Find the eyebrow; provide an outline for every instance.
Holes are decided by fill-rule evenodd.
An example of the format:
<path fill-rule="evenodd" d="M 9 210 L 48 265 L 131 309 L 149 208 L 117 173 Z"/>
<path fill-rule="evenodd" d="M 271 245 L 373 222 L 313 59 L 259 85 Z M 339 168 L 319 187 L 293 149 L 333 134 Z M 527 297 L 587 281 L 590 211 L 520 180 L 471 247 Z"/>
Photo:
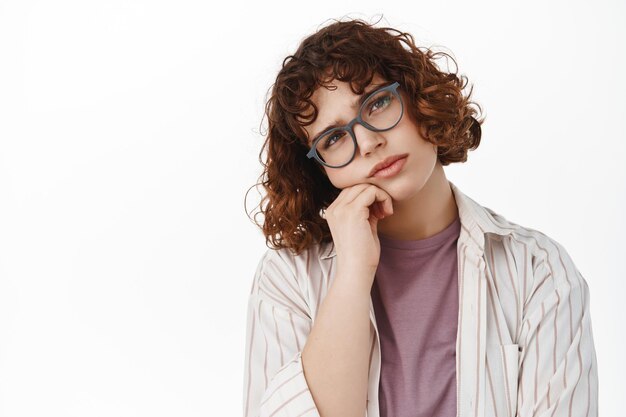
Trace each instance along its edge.
<path fill-rule="evenodd" d="M 389 83 L 376 84 L 375 87 L 368 91 L 364 91 L 360 96 L 360 98 L 354 101 L 350 108 L 354 110 L 359 109 L 362 104 L 366 101 L 370 94 L 382 88 L 387 85 L 391 85 Z M 328 125 L 324 128 L 318 131 L 318 132 L 308 144 L 311 145 L 320 135 L 328 130 L 332 129 L 336 127 L 342 126 L 341 121 L 336 118 L 332 123 Z"/>

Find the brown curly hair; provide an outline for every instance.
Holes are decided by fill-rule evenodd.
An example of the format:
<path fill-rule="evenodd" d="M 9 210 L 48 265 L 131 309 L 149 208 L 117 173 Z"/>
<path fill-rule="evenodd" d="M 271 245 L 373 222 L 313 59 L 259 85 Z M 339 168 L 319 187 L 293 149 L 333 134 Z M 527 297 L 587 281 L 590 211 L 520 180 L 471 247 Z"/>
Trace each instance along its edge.
<path fill-rule="evenodd" d="M 437 146 L 437 158 L 442 165 L 466 161 L 468 152 L 477 148 L 480 142 L 483 119 L 478 120 L 474 117 L 478 112 L 470 106 L 477 103 L 469 101 L 472 89 L 466 97 L 461 94 L 467 83 L 467 77 L 440 71 L 433 61 L 437 55 L 452 57 L 444 52 L 435 52 L 427 48 L 423 51 L 416 47 L 412 35 L 388 27 L 378 28 L 359 19 L 332 23 L 304 39 L 294 54 L 286 57 L 272 87 L 271 96 L 265 106 L 265 114 L 268 118 L 268 133 L 258 158 L 264 168 L 256 186 L 263 185 L 267 193 L 260 202 L 265 219 L 261 227 L 266 239 L 266 246 L 276 249 L 288 248 L 297 255 L 310 246 L 332 241 L 332 236 L 326 220 L 322 216 L 323 211 L 334 201 L 341 191 L 332 185 L 320 164 L 306 155 L 309 150 L 307 132 L 302 128 L 313 123 L 318 115 L 317 107 L 310 99 L 316 89 L 335 79 L 349 82 L 353 93 L 360 95 L 371 82 L 375 73 L 387 80 L 397 81 L 408 96 L 408 114 L 420 127 L 425 134 L 424 138 Z M 262 155 L 267 147 L 267 163 L 263 163 Z M 314 109 L 310 116 L 303 115 L 308 108 Z"/>

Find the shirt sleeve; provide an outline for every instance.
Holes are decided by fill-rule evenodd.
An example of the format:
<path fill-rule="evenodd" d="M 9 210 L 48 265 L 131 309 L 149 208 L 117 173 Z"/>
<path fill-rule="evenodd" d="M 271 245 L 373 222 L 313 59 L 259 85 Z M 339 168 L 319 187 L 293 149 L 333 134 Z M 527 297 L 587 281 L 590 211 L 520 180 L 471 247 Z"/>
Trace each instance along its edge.
<path fill-rule="evenodd" d="M 535 271 L 535 287 L 530 299 L 526 301 L 527 310 L 522 323 L 520 366 L 517 417 L 598 417 L 598 383 L 596 354 L 594 345 L 590 309 L 590 296 L 588 284 L 574 264 L 565 249 L 557 243 L 554 257 L 547 259 L 543 266 Z"/>
<path fill-rule="evenodd" d="M 305 311 L 305 305 L 293 275 L 293 269 L 271 250 L 261 260 L 257 269 L 248 302 L 243 385 L 243 417 L 320 417 L 305 378 L 301 360 L 301 353 L 313 323 Z"/>

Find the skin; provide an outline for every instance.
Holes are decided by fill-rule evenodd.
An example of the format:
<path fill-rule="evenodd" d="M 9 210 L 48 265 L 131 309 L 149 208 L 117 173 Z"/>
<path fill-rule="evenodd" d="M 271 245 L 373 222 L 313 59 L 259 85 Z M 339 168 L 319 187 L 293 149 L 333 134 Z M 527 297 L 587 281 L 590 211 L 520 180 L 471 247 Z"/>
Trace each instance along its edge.
<path fill-rule="evenodd" d="M 393 203 L 393 214 L 378 221 L 378 233 L 393 239 L 406 240 L 416 240 L 428 238 L 442 231 L 458 218 L 458 207 L 442 166 L 437 157 L 437 146 L 425 140 L 420 128 L 405 109 L 409 102 L 401 86 L 398 90 L 402 97 L 405 108 L 401 121 L 393 128 L 383 132 L 373 132 L 359 124 L 355 124 L 354 131 L 358 146 L 353 162 L 341 168 L 331 168 L 323 166 L 325 174 L 336 188 L 343 189 L 362 183 L 372 184 L 384 190 L 391 196 Z M 359 97 L 351 92 L 349 83 L 333 80 L 332 84 L 337 89 L 318 88 L 311 98 L 318 108 L 318 116 L 314 123 L 304 128 L 309 138 L 313 138 L 337 116 L 344 124 L 358 115 L 349 106 Z M 398 174 L 389 178 L 367 177 L 373 166 L 387 157 L 408 152 L 408 157 L 404 166 Z M 365 95 L 376 89 L 376 85 L 382 84 L 386 81 L 376 73 L 371 84 L 365 89 Z"/>

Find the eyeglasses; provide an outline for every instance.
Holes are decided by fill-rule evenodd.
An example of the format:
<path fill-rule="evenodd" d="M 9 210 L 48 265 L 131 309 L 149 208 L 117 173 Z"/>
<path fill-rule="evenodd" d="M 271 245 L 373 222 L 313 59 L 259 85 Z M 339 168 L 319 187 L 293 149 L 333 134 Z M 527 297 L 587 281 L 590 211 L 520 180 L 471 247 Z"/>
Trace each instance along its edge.
<path fill-rule="evenodd" d="M 394 83 L 376 90 L 369 95 L 360 107 L 357 117 L 352 120 L 346 125 L 330 129 L 322 133 L 314 140 L 311 148 L 307 155 L 309 159 L 314 158 L 323 165 L 332 168 L 339 168 L 347 165 L 352 162 L 356 154 L 357 143 L 353 128 L 357 122 L 369 130 L 377 132 L 390 130 L 401 120 L 403 113 L 403 101 L 397 90 L 400 84 L 396 81 Z"/>

